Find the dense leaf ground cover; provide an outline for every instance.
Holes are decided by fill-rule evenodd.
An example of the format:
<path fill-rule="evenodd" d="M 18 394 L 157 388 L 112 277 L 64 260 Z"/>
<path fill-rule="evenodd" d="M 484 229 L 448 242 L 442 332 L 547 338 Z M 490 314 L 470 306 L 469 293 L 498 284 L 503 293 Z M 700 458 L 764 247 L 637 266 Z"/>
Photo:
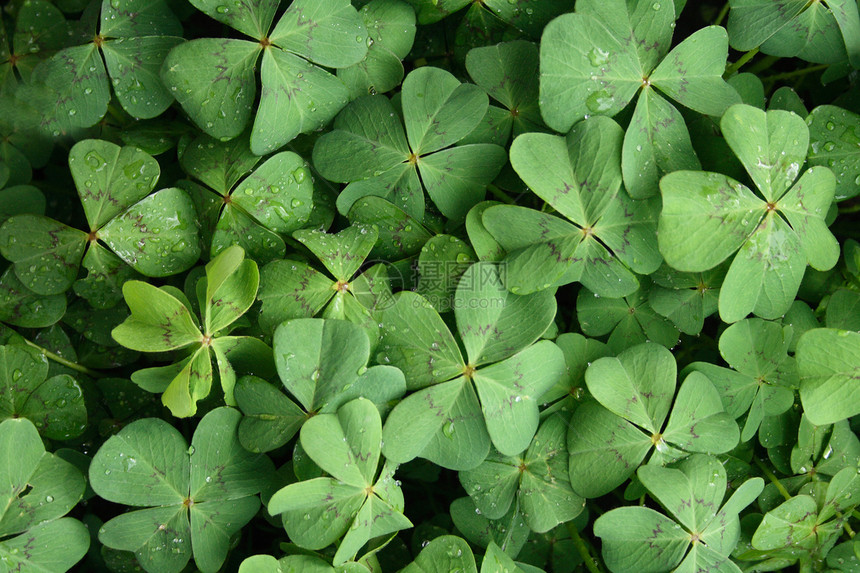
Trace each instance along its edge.
<path fill-rule="evenodd" d="M 860 571 L 860 442 L 856 433 L 860 402 L 860 16 L 855 0 L 369 0 L 12 0 L 0 14 L 0 571 L 423 573 Z"/>

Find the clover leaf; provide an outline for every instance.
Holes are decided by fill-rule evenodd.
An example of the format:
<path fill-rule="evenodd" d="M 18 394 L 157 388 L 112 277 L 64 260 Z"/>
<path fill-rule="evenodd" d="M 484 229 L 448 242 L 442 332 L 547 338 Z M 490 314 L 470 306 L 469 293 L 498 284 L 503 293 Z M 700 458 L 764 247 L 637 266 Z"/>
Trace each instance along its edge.
<path fill-rule="evenodd" d="M 83 400 L 83 392 L 79 383 L 67 374 L 61 374 L 48 378 L 48 361 L 45 355 L 32 348 L 16 345 L 0 346 L 0 419 L 17 418 L 26 418 L 33 422 L 44 436 L 51 439 L 66 440 L 80 435 L 86 427 L 87 413 Z"/>
<path fill-rule="evenodd" d="M 459 334 L 468 359 L 464 360 L 454 336 L 431 305 L 419 295 L 405 290 L 396 296 L 394 305 L 379 312 L 383 333 L 376 359 L 378 363 L 396 365 L 405 374 L 408 388 L 415 391 L 396 406 L 389 415 L 384 430 L 385 456 L 400 464 L 420 456 L 450 469 L 469 470 L 481 463 L 489 452 L 490 440 L 500 453 L 510 456 L 518 454 L 527 448 L 538 426 L 537 400 L 560 378 L 564 367 L 563 353 L 550 341 L 535 342 L 551 323 L 555 313 L 555 301 L 550 291 L 521 296 L 509 293 L 502 285 L 499 267 L 491 263 L 475 263 L 461 277 L 455 296 L 455 314 Z"/>
<path fill-rule="evenodd" d="M 679 103 L 704 114 L 719 116 L 731 105 L 740 101 L 738 94 L 722 79 L 728 50 L 727 32 L 716 25 L 700 29 L 669 51 L 676 16 L 673 2 L 637 2 L 587 0 L 576 3 L 577 12 L 558 17 L 545 27 L 541 47 L 541 110 L 547 125 L 560 132 L 567 132 L 577 121 L 594 114 L 613 116 L 622 110 L 641 89 L 629 130 L 625 133 L 622 163 L 625 185 L 633 198 L 644 198 L 657 194 L 659 176 L 678 169 L 699 169 L 684 120 L 676 108 L 656 92 L 654 87 Z"/>
<path fill-rule="evenodd" d="M 273 0 L 257 3 L 241 0 L 232 4 L 218 0 L 195 0 L 192 4 L 212 18 L 251 37 L 254 41 L 225 38 L 201 38 L 176 46 L 166 57 L 161 73 L 164 82 L 191 118 L 204 132 L 217 139 L 232 139 L 243 131 L 250 118 L 255 97 L 257 63 L 262 53 L 260 101 L 251 132 L 251 150 L 259 156 L 277 150 L 300 134 L 312 131 L 327 124 L 347 102 L 349 92 L 345 84 L 320 66 L 339 68 L 351 66 L 364 58 L 367 52 L 367 32 L 360 16 L 347 0 L 293 0 L 273 29 L 272 23 L 280 2 Z"/>
<path fill-rule="evenodd" d="M 513 293 L 524 294 L 577 280 L 600 296 L 617 297 L 629 295 L 639 286 L 633 271 L 646 274 L 654 271 L 661 263 L 654 232 L 656 207 L 651 201 L 633 201 L 621 187 L 621 152 L 622 130 L 609 118 L 595 117 L 578 124 L 564 137 L 539 133 L 527 133 L 516 138 L 511 147 L 511 164 L 526 184 L 541 198 L 563 215 L 564 219 L 521 207 L 507 205 L 491 206 L 483 212 L 483 225 L 506 251 L 506 285 Z"/>
<path fill-rule="evenodd" d="M 267 484 L 274 469 L 266 456 L 245 451 L 239 443 L 235 432 L 241 418 L 238 411 L 228 408 L 216 408 L 203 417 L 194 433 L 190 446 L 178 431 L 163 420 L 150 418 L 133 422 L 108 439 L 95 455 L 89 469 L 90 483 L 98 495 L 114 503 L 146 508 L 122 514 L 105 523 L 99 531 L 99 540 L 108 547 L 135 552 L 139 565 L 149 572 L 180 572 L 193 555 L 197 567 L 204 572 L 217 572 L 226 558 L 230 537 L 244 526 L 257 512 L 261 503 L 256 494 Z"/>
<path fill-rule="evenodd" d="M 474 469 L 460 472 L 459 480 L 482 514 L 489 519 L 500 519 L 507 513 L 516 496 L 523 518 L 531 530 L 540 533 L 548 531 L 557 525 L 572 520 L 584 509 L 584 500 L 572 491 L 568 475 L 568 457 L 566 449 L 567 418 L 560 415 L 553 415 L 545 420 L 538 429 L 528 449 L 520 456 L 510 457 L 491 452 L 486 460 Z"/>
<path fill-rule="evenodd" d="M 86 483 L 81 472 L 73 465 L 56 455 L 46 452 L 36 428 L 28 419 L 6 419 L 0 423 L 0 450 L 4 460 L 0 467 L 0 481 L 5 484 L 0 500 L 0 562 L 8 571 L 17 570 L 67 571 L 86 554 L 90 541 L 86 528 L 80 521 L 62 517 L 82 499 Z"/>
<path fill-rule="evenodd" d="M 599 517 L 594 523 L 594 532 L 602 541 L 602 554 L 608 568 L 615 572 L 639 570 L 642 566 L 657 571 L 689 571 L 704 570 L 726 572 L 741 571 L 729 558 L 737 543 L 740 533 L 738 513 L 753 501 L 763 488 L 763 480 L 755 477 L 743 483 L 720 508 L 726 489 L 726 471 L 718 460 L 711 456 L 697 454 L 679 463 L 677 468 L 666 468 L 647 465 L 639 469 L 638 476 L 651 495 L 671 514 L 670 518 L 650 508 L 633 506 L 614 509 Z"/>
<path fill-rule="evenodd" d="M 689 335 L 698 335 L 704 326 L 704 319 L 717 312 L 720 287 L 727 269 L 727 265 L 720 265 L 708 271 L 697 273 L 685 273 L 677 271 L 665 264 L 651 275 L 653 282 L 648 297 L 649 303 L 654 312 L 669 319 L 682 332 Z"/>
<path fill-rule="evenodd" d="M 574 491 L 587 498 L 602 496 L 624 482 L 636 469 L 651 451 L 656 450 L 647 463 L 654 465 L 666 464 L 697 452 L 720 453 L 729 451 L 737 445 L 739 436 L 737 425 L 724 410 L 717 390 L 705 375 L 694 372 L 686 377 L 676 395 L 676 365 L 672 354 L 663 346 L 653 343 L 645 343 L 627 349 L 615 357 L 605 357 L 595 361 L 586 369 L 585 378 L 589 390 L 598 403 L 585 402 L 574 412 L 568 435 L 568 447 L 570 459 L 570 478 Z"/>
<path fill-rule="evenodd" d="M 855 415 L 860 409 L 856 389 L 856 382 L 860 365 L 860 354 L 858 348 L 860 334 L 851 331 L 831 329 L 812 329 L 803 334 L 798 342 L 796 357 L 801 381 L 800 396 L 805 412 L 813 423 L 820 425 L 832 423 Z"/>
<path fill-rule="evenodd" d="M 245 416 L 239 427 L 239 439 L 245 447 L 252 451 L 267 451 L 277 448 L 289 441 L 307 419 L 317 414 L 334 412 L 340 405 L 359 396 L 368 399 L 384 412 L 389 402 L 402 396 L 406 390 L 406 383 L 402 373 L 394 367 L 381 365 L 367 368 L 370 351 L 370 344 L 367 336 L 359 326 L 345 320 L 325 319 L 297 319 L 282 323 L 275 331 L 273 344 L 276 368 L 282 384 L 299 403 L 301 407 L 262 379 L 254 377 L 244 377 L 238 381 L 235 390 L 235 398 Z"/>
<path fill-rule="evenodd" d="M 83 287 L 81 292 L 90 293 L 94 301 L 106 306 L 117 301 L 113 291 L 128 274 L 118 269 L 123 265 L 117 257 L 145 276 L 167 276 L 187 269 L 199 258 L 194 207 L 187 195 L 178 188 L 163 189 L 151 194 L 160 172 L 157 162 L 149 155 L 134 147 L 121 147 L 102 140 L 82 140 L 74 146 L 69 155 L 69 165 L 89 226 L 87 233 L 46 217 L 25 214 L 9 218 L 0 229 L 0 253 L 14 263 L 15 274 L 26 286 L 38 294 L 50 295 L 65 292 L 75 280 L 82 260 L 94 275 L 117 276 L 93 290 L 93 283 Z"/>
<path fill-rule="evenodd" d="M 148 391 L 162 393 L 162 401 L 176 417 L 192 416 L 197 410 L 197 401 L 208 396 L 213 378 L 212 357 L 214 353 L 225 401 L 231 405 L 235 404 L 233 390 L 237 374 L 230 362 L 236 362 L 261 372 L 269 372 L 271 349 L 258 339 L 246 336 L 230 336 L 224 331 L 245 313 L 254 302 L 259 282 L 259 273 L 255 261 L 245 258 L 242 248 L 233 245 L 206 265 L 206 278 L 197 285 L 203 299 L 200 324 L 189 309 L 189 305 L 179 291 L 156 287 L 142 281 L 129 281 L 123 285 L 123 293 L 132 315 L 111 332 L 114 339 L 125 347 L 144 352 L 160 352 L 188 348 L 192 354 L 175 365 L 138 370 L 131 379 Z"/>
<path fill-rule="evenodd" d="M 40 295 L 27 288 L 18 278 L 14 271 L 14 266 L 10 266 L 0 276 L 0 321 L 12 325 L 30 328 L 43 328 L 54 324 L 62 318 L 67 308 L 66 298 L 63 294 L 49 295 Z"/>
<path fill-rule="evenodd" d="M 810 134 L 810 146 L 808 160 L 810 165 L 822 165 L 832 168 L 836 177 L 836 187 L 834 199 L 839 202 L 853 197 L 860 193 L 860 148 L 860 136 L 857 135 L 860 128 L 860 115 L 835 106 L 823 105 L 815 108 L 806 118 Z"/>
<path fill-rule="evenodd" d="M 730 108 L 722 118 L 721 127 L 728 143 L 754 182 L 761 196 L 755 194 L 743 184 L 718 173 L 679 171 L 665 176 L 660 183 L 664 204 L 658 224 L 658 240 L 660 251 L 669 265 L 681 271 L 696 272 L 711 269 L 737 252 L 724 280 L 719 297 L 719 315 L 725 322 L 735 322 L 752 312 L 763 318 L 777 318 L 788 310 L 798 289 L 807 264 L 819 270 L 831 269 L 839 257 L 839 246 L 823 220 L 833 199 L 835 178 L 827 167 L 811 167 L 795 182 L 806 156 L 809 131 L 802 120 L 790 112 L 775 110 L 767 112 L 742 104 Z M 705 240 L 710 248 L 700 248 Z"/>
<path fill-rule="evenodd" d="M 333 131 L 322 136 L 314 147 L 313 162 L 324 178 L 349 184 L 338 197 L 338 210 L 345 215 L 356 201 L 368 195 L 381 196 L 400 206 L 410 215 L 420 220 L 424 218 L 425 190 L 442 215 L 462 221 L 470 208 L 482 200 L 485 188 L 497 175 L 506 161 L 502 147 L 481 143 L 453 146 L 476 129 L 487 109 L 488 97 L 478 86 L 462 83 L 445 70 L 424 66 L 411 72 L 403 82 L 402 93 L 403 126 L 390 101 L 382 96 L 366 96 L 353 101 L 335 119 Z"/>
<path fill-rule="evenodd" d="M 269 511 L 273 514 L 284 513 L 284 524 L 291 539 L 300 546 L 312 549 L 321 549 L 343 536 L 334 558 L 334 564 L 339 565 L 351 558 L 371 539 L 411 527 L 411 523 L 403 514 L 403 496 L 398 483 L 393 480 L 394 467 L 387 462 L 378 474 L 381 449 L 382 425 L 378 410 L 369 400 L 358 398 L 343 405 L 334 414 L 320 414 L 307 421 L 302 428 L 300 437 L 303 448 L 318 465 L 332 476 L 308 480 L 289 485 L 275 493 L 269 501 Z"/>

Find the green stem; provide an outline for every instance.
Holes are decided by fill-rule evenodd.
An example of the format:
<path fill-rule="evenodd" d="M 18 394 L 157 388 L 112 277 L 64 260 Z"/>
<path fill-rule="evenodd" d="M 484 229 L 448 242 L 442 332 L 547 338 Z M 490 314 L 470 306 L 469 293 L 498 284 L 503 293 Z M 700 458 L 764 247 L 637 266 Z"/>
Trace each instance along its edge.
<path fill-rule="evenodd" d="M 492 184 L 488 184 L 487 188 L 494 197 L 499 200 L 505 203 L 510 204 L 516 204 L 515 200 L 502 190 L 496 186 Z"/>
<path fill-rule="evenodd" d="M 843 208 L 839 208 L 839 215 L 849 214 L 853 213 L 860 212 L 860 202 Z"/>
<path fill-rule="evenodd" d="M 817 64 L 797 70 L 772 75 L 761 78 L 763 82 L 773 82 L 773 81 L 789 79 L 813 73 L 827 68 L 830 64 Z"/>
<path fill-rule="evenodd" d="M 782 58 L 775 56 L 767 55 L 759 60 L 754 64 L 748 67 L 746 71 L 750 73 L 757 74 L 772 67 L 777 61 Z"/>
<path fill-rule="evenodd" d="M 573 542 L 587 569 L 592 573 L 602 573 L 602 572 L 597 562 L 591 555 L 585 541 L 581 537 L 577 528 L 571 520 L 565 523 L 567 529 L 571 536 Z"/>
<path fill-rule="evenodd" d="M 728 13 L 731 5 L 727 2 L 721 9 L 716 18 L 713 25 L 718 26 L 723 22 Z"/>
<path fill-rule="evenodd" d="M 25 338 L 24 337 L 24 342 L 31 347 L 36 349 L 49 359 L 62 365 L 74 370 L 95 378 L 99 378 L 103 376 L 103 374 L 85 367 L 74 362 L 68 360 L 44 348 Z"/>
<path fill-rule="evenodd" d="M 786 500 L 791 499 L 791 495 L 785 488 L 773 472 L 762 463 L 758 458 L 754 456 L 753 461 L 758 467 L 776 487 Z"/>
<path fill-rule="evenodd" d="M 742 55 L 737 61 L 727 66 L 723 75 L 724 78 L 727 78 L 731 76 L 735 73 L 755 56 L 759 53 L 759 49 L 760 48 L 756 47 Z"/>

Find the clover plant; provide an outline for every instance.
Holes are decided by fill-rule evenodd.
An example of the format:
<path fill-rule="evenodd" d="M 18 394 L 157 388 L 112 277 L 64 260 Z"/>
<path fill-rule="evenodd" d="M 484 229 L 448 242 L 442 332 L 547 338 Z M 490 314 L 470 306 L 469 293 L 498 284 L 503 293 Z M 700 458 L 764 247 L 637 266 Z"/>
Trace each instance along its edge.
<path fill-rule="evenodd" d="M 0 11 L 0 572 L 483 573 L 860 572 L 860 99 L 860 4 L 846 0 L 10 0 Z"/>

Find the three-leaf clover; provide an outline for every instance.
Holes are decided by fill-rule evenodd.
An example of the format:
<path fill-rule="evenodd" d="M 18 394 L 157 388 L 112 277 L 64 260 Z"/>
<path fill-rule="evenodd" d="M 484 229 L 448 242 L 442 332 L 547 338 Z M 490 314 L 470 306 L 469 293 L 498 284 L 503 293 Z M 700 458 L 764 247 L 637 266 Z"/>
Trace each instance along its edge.
<path fill-rule="evenodd" d="M 206 277 L 198 283 L 202 321 L 198 322 L 189 309 L 190 305 L 181 292 L 170 287 L 157 287 L 141 281 L 128 281 L 123 286 L 123 295 L 132 315 L 112 331 L 113 338 L 125 347 L 144 352 L 159 352 L 190 348 L 191 354 L 180 362 L 170 366 L 138 370 L 132 376 L 132 380 L 148 391 L 162 393 L 162 401 L 176 417 L 192 416 L 197 410 L 197 401 L 208 396 L 213 378 L 212 357 L 214 353 L 226 402 L 234 406 L 233 389 L 237 375 L 230 361 L 237 361 L 262 374 L 271 370 L 271 349 L 254 337 L 225 335 L 229 327 L 247 311 L 254 301 L 259 283 L 259 273 L 255 261 L 245 258 L 241 248 L 233 245 L 206 265 Z"/>
<path fill-rule="evenodd" d="M 500 146 L 484 143 L 455 145 L 478 126 L 488 107 L 488 97 L 478 86 L 462 83 L 447 71 L 431 67 L 422 67 L 411 72 L 403 82 L 401 95 L 402 119 L 385 96 L 366 96 L 353 101 L 335 118 L 334 129 L 320 138 L 314 147 L 312 161 L 323 177 L 333 181 L 349 183 L 338 197 L 338 210 L 345 215 L 356 201 L 368 195 L 376 195 L 388 199 L 419 220 L 424 220 L 425 190 L 442 215 L 462 221 L 470 208 L 482 200 L 486 185 L 494 179 L 505 163 L 505 152 Z"/>
<path fill-rule="evenodd" d="M 720 116 L 730 105 L 741 102 L 738 94 L 722 78 L 728 52 L 727 31 L 717 26 L 706 27 L 693 33 L 669 52 L 676 18 L 674 2 L 607 0 L 579 0 L 575 13 L 560 16 L 547 25 L 542 35 L 540 98 L 542 115 L 548 126 L 560 132 L 567 132 L 577 121 L 594 114 L 613 116 L 625 108 L 641 89 L 630 127 L 625 133 L 622 165 L 625 185 L 633 198 L 643 198 L 657 194 L 659 176 L 680 169 L 698 169 L 700 165 L 692 146 L 687 128 L 680 112 L 657 92 L 655 88 L 684 106 L 704 114 Z"/>
<path fill-rule="evenodd" d="M 636 290 L 639 284 L 634 273 L 647 274 L 659 267 L 661 260 L 655 237 L 656 205 L 651 201 L 633 201 L 621 187 L 621 145 L 623 132 L 615 122 L 605 117 L 594 117 L 576 125 L 566 137 L 540 133 L 526 133 L 516 138 L 511 147 L 511 164 L 523 180 L 537 195 L 561 214 L 562 218 L 522 207 L 507 205 L 491 206 L 483 212 L 482 223 L 506 252 L 506 285 L 514 293 L 524 294 L 577 280 L 593 292 L 609 297 L 625 296 Z"/>
<path fill-rule="evenodd" d="M 604 357 L 592 363 L 586 371 L 585 378 L 589 391 L 598 403 L 585 402 L 574 412 L 568 434 L 568 447 L 570 459 L 570 478 L 574 491 L 588 498 L 601 496 L 621 484 L 635 472 L 650 451 L 656 450 L 647 463 L 654 465 L 669 463 L 696 452 L 725 453 L 738 444 L 739 431 L 732 417 L 724 411 L 720 396 L 715 387 L 705 375 L 695 371 L 686 377 L 676 395 L 676 362 L 670 351 L 656 343 L 645 343 L 625 350 L 616 357 Z"/>
<path fill-rule="evenodd" d="M 666 510 L 672 519 L 648 507 L 631 506 L 614 509 L 599 517 L 594 524 L 594 533 L 602 540 L 602 554 L 608 568 L 615 573 L 642 571 L 718 571 L 722 573 L 739 572 L 739 568 L 729 558 L 740 536 L 739 512 L 752 502 L 764 486 L 762 478 L 753 478 L 743 483 L 720 508 L 726 492 L 726 472 L 719 460 L 711 456 L 697 454 L 680 462 L 677 468 L 667 468 L 648 465 L 639 468 L 638 477 L 649 492 Z"/>
<path fill-rule="evenodd" d="M 226 38 L 201 38 L 176 46 L 165 59 L 161 74 L 163 81 L 197 126 L 216 139 L 232 139 L 243 131 L 250 118 L 256 93 L 256 72 L 261 53 L 260 75 L 261 87 L 260 100 L 251 133 L 251 150 L 259 156 L 280 148 L 301 133 L 310 132 L 327 124 L 348 101 L 349 92 L 344 83 L 320 66 L 339 68 L 351 66 L 364 58 L 367 52 L 367 32 L 360 16 L 347 0 L 294 0 L 273 28 L 271 26 L 281 0 L 194 0 L 192 4 L 210 17 L 250 37 L 254 41 Z"/>
<path fill-rule="evenodd" d="M 297 319 L 282 323 L 275 331 L 273 345 L 276 369 L 283 385 L 295 398 L 301 407 L 270 384 L 260 378 L 248 376 L 237 381 L 234 393 L 236 401 L 245 416 L 239 427 L 239 439 L 245 447 L 252 451 L 268 451 L 286 444 L 307 419 L 319 413 L 332 413 L 343 403 L 360 396 L 366 398 L 384 412 L 390 401 L 395 400 L 406 392 L 406 383 L 401 371 L 391 366 L 366 366 L 371 352 L 369 339 L 361 327 L 345 320 L 323 319 Z"/>
<path fill-rule="evenodd" d="M 0 254 L 13 262 L 16 275 L 30 289 L 39 294 L 59 294 L 68 289 L 76 279 L 81 263 L 93 274 L 102 277 L 101 286 L 92 291 L 93 284 L 87 284 L 82 292 L 101 307 L 112 307 L 119 299 L 115 294 L 122 282 L 132 274 L 123 261 L 143 275 L 156 277 L 165 276 L 186 270 L 199 258 L 195 208 L 187 194 L 178 188 L 163 189 L 151 194 L 160 173 L 157 161 L 144 152 L 134 147 L 121 147 L 102 140 L 82 140 L 72 148 L 69 155 L 69 165 L 89 226 L 87 233 L 49 218 L 35 215 L 20 215 L 9 218 L 0 229 Z"/>
<path fill-rule="evenodd" d="M 667 175 L 659 182 L 664 202 L 658 225 L 658 245 L 667 264 L 681 271 L 698 272 L 713 268 L 737 252 L 722 285 L 719 298 L 719 312 L 722 320 L 733 323 L 752 313 L 767 319 L 779 318 L 789 309 L 797 292 L 807 264 L 818 270 L 829 270 L 839 258 L 839 245 L 827 227 L 825 216 L 834 198 L 835 178 L 827 167 L 816 166 L 805 171 L 795 183 L 807 154 L 809 131 L 803 120 L 793 113 L 779 110 L 764 111 L 741 103 L 728 109 L 720 122 L 726 140 L 755 184 L 760 196 L 741 183 L 721 174 L 708 172 L 678 171 Z"/>
<path fill-rule="evenodd" d="M 274 494 L 267 505 L 271 514 L 284 513 L 283 519 L 286 530 L 293 542 L 308 549 L 322 549 L 343 536 L 332 563 L 339 565 L 353 557 L 371 539 L 411 527 L 411 522 L 402 514 L 404 503 L 399 483 L 393 479 L 395 465 L 386 463 L 378 470 L 381 455 L 382 423 L 377 407 L 369 400 L 358 398 L 339 407 L 335 413 L 317 415 L 303 424 L 300 436 L 302 447 L 317 465 L 332 476 L 307 480 L 289 485 Z"/>
<path fill-rule="evenodd" d="M 115 503 L 146 508 L 123 513 L 104 524 L 99 531 L 99 540 L 107 547 L 135 552 L 140 566 L 150 573 L 177 573 L 183 569 L 193 554 L 197 568 L 206 573 L 218 571 L 226 558 L 232 536 L 256 515 L 261 503 L 257 494 L 268 484 L 274 469 L 266 455 L 250 453 L 239 444 L 236 429 L 242 416 L 234 409 L 223 407 L 211 411 L 200 421 L 194 433 L 190 447 L 179 431 L 163 420 L 150 418 L 133 422 L 108 439 L 95 455 L 89 469 L 90 484 L 99 496 Z"/>
<path fill-rule="evenodd" d="M 550 341 L 535 342 L 552 322 L 557 307 L 551 290 L 524 296 L 512 295 L 502 284 L 499 266 L 492 263 L 475 263 L 462 275 L 455 296 L 454 313 L 459 333 L 468 358 L 464 359 L 457 341 L 435 309 L 419 295 L 406 290 L 398 294 L 394 305 L 378 312 L 383 331 L 376 362 L 400 367 L 406 377 L 407 387 L 415 391 L 396 406 L 388 416 L 384 431 L 384 454 L 393 462 L 402 463 L 420 456 L 449 469 L 466 470 L 474 468 L 484 460 L 492 443 L 502 455 L 512 456 L 526 450 L 539 423 L 538 400 L 563 374 L 564 362 L 562 351 Z"/>

